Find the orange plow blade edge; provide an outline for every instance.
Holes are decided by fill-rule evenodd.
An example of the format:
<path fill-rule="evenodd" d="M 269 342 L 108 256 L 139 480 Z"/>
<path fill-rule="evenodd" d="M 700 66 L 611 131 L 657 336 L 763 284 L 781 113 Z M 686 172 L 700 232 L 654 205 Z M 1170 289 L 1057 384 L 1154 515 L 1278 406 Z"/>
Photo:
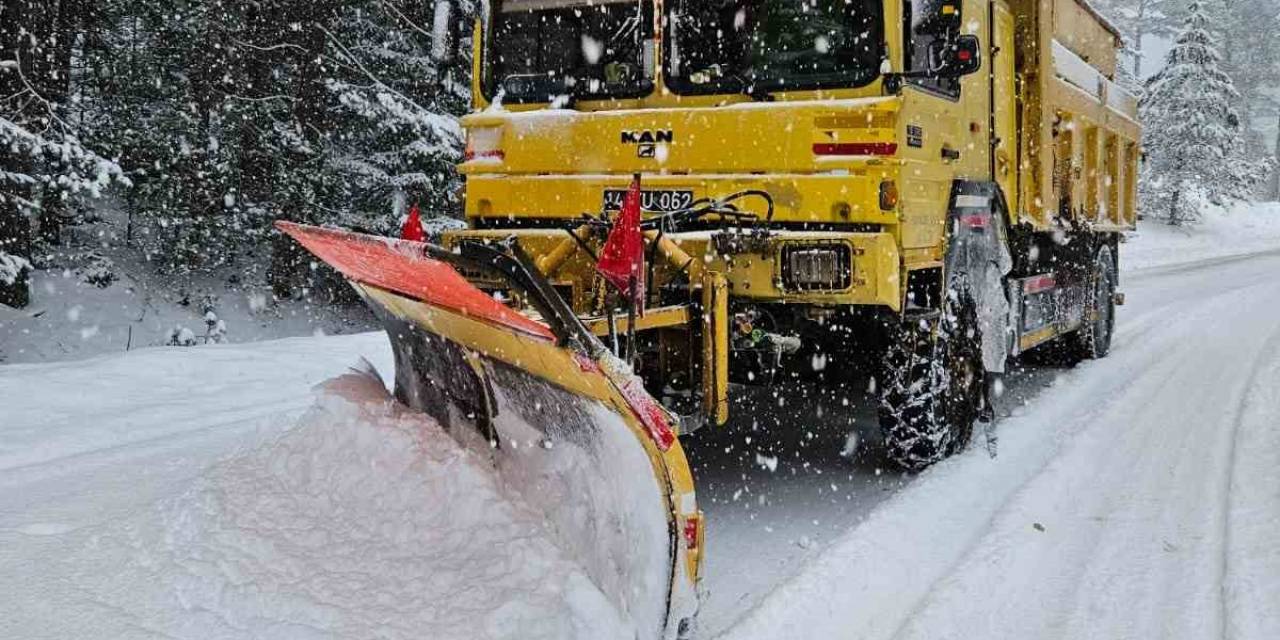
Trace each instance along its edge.
<path fill-rule="evenodd" d="M 482 455 L 491 456 L 501 484 L 545 516 L 546 527 L 566 555 L 576 560 L 639 638 L 674 638 L 696 613 L 703 533 L 689 466 L 677 437 L 677 420 L 646 392 L 638 379 L 584 327 L 515 247 L 465 246 L 454 252 L 429 244 L 283 222 L 275 225 L 343 275 L 384 325 L 395 357 L 395 397 L 410 408 L 430 414 L 453 436 Z M 481 271 L 533 302 L 530 314 L 506 306 L 468 281 L 459 271 Z"/>

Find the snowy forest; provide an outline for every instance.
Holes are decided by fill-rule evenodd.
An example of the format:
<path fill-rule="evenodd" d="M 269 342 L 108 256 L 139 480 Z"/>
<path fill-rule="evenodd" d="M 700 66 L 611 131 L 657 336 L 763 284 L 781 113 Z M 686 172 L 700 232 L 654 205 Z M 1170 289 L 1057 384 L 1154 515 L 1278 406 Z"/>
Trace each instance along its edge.
<path fill-rule="evenodd" d="M 418 202 L 446 214 L 454 205 L 458 181 L 451 165 L 460 159 L 461 132 L 455 117 L 468 107 L 470 32 L 475 8 L 469 0 L 386 0 L 300 1 L 7 0 L 0 7 L 0 201 L 0 302 L 22 307 L 24 271 L 54 257 L 67 229 L 94 215 L 91 199 L 109 194 L 128 214 L 127 238 L 159 270 L 173 274 L 233 267 L 268 278 L 277 296 L 288 296 L 308 270 L 295 250 L 270 229 L 278 218 L 387 232 L 405 202 Z"/>
<path fill-rule="evenodd" d="M 456 214 L 459 179 L 451 167 L 460 158 L 461 130 L 455 118 L 468 108 L 471 24 L 479 7 L 473 0 L 291 0 L 158 2 L 154 0 L 6 0 L 0 7 L 0 249 L 0 302 L 21 308 L 28 298 L 26 276 L 33 267 L 56 266 L 65 231 L 94 217 L 93 199 L 107 195 L 128 215 L 124 238 L 160 273 L 184 275 L 232 267 L 268 283 L 277 298 L 289 297 L 310 277 L 307 262 L 269 226 L 276 219 L 335 224 L 378 232 L 391 231 L 408 204 L 421 203 L 428 213 Z M 1127 59 L 1122 80 L 1141 96 L 1147 134 L 1141 191 L 1144 215 L 1178 224 L 1193 221 L 1202 204 L 1280 195 L 1273 159 L 1280 153 L 1280 0 L 1095 0 L 1125 36 Z"/>

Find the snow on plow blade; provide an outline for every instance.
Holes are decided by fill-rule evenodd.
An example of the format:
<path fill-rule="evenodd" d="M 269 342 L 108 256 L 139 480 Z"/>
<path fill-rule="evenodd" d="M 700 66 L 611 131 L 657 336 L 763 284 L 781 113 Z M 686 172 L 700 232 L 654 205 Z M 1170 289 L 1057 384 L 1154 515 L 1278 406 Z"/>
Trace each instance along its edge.
<path fill-rule="evenodd" d="M 543 514 L 547 529 L 566 554 L 577 562 L 636 630 L 621 635 L 645 638 L 676 637 L 681 622 L 696 613 L 696 582 L 701 559 L 702 523 L 687 462 L 676 436 L 674 420 L 579 321 L 516 249 L 466 245 L 457 253 L 427 244 L 280 222 L 276 226 L 344 275 L 383 323 L 396 356 L 395 396 L 408 406 L 432 415 L 457 438 L 491 454 L 502 483 Z M 498 277 L 535 306 L 539 320 L 506 306 L 471 284 L 458 269 Z"/>

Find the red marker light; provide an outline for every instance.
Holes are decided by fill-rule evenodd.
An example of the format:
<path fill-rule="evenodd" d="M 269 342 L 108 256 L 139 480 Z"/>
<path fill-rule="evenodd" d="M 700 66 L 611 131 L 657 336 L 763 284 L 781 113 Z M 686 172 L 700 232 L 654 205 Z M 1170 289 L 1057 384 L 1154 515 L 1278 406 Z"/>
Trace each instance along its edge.
<path fill-rule="evenodd" d="M 685 538 L 686 546 L 689 551 L 696 551 L 698 548 L 698 541 L 700 536 L 701 522 L 702 519 L 700 514 L 687 516 L 683 529 L 683 534 Z"/>

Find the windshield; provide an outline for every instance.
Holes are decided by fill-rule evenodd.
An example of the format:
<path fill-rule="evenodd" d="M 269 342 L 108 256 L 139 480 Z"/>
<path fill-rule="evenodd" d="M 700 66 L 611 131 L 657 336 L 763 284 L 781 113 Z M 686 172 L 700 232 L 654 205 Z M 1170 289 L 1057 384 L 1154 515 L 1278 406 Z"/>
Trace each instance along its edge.
<path fill-rule="evenodd" d="M 666 22 L 670 42 L 666 76 L 672 90 L 685 94 L 743 92 L 756 92 L 861 86 L 878 77 L 882 55 L 881 0 L 676 0 L 668 3 Z"/>
<path fill-rule="evenodd" d="M 551 102 L 566 95 L 577 98 L 638 97 L 646 94 L 653 88 L 654 60 L 652 2 L 617 0 L 496 0 L 490 5 L 484 91 L 489 100 L 498 97 L 511 102 Z"/>

